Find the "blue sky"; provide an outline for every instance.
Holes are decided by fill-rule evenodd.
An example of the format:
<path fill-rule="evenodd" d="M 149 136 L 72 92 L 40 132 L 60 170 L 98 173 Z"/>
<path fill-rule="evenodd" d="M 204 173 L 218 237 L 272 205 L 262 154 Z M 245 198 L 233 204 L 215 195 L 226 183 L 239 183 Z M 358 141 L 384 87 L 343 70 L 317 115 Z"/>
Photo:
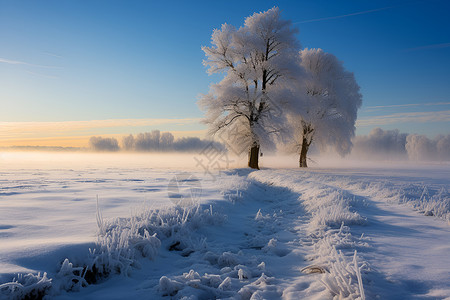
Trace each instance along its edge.
<path fill-rule="evenodd" d="M 283 12 L 283 17 L 292 20 L 299 29 L 298 37 L 303 47 L 321 48 L 336 55 L 344 64 L 347 69 L 354 72 L 363 94 L 363 106 L 359 113 L 357 134 L 366 134 L 374 127 L 389 129 L 397 128 L 403 132 L 433 135 L 450 133 L 450 17 L 450 2 L 442 0 L 416 1 L 194 1 L 8 1 L 0 0 L 0 122 L 8 128 L 25 123 L 32 124 L 62 124 L 81 121 L 121 120 L 121 126 L 100 126 L 69 133 L 75 136 L 95 134 L 124 134 L 156 129 L 195 133 L 205 128 L 197 121 L 204 114 L 197 108 L 196 101 L 200 93 L 206 93 L 210 84 L 219 80 L 219 76 L 208 76 L 202 62 L 204 55 L 200 48 L 209 44 L 212 30 L 225 22 L 240 27 L 247 16 L 278 5 Z M 13 134 L 2 132 L 0 138 L 9 139 Z M 184 119 L 177 123 L 168 119 Z M 137 119 L 146 121 L 133 123 Z"/>

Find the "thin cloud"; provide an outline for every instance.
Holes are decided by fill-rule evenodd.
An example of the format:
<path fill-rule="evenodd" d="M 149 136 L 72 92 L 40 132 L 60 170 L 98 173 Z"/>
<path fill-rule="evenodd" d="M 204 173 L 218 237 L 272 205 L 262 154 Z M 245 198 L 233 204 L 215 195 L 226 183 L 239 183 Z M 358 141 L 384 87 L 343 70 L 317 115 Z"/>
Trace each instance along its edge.
<path fill-rule="evenodd" d="M 429 50 L 440 49 L 446 48 L 450 47 L 450 43 L 442 43 L 438 44 L 432 44 L 418 47 L 405 49 L 404 51 L 410 52 L 411 51 Z"/>
<path fill-rule="evenodd" d="M 28 63 L 20 61 L 12 60 L 1 58 L 0 57 L 0 62 L 3 63 L 17 65 L 28 65 Z"/>
<path fill-rule="evenodd" d="M 50 66 L 35 64 L 28 63 L 23 61 L 13 60 L 2 58 L 0 58 L 0 63 L 3 63 L 13 65 L 22 65 L 32 67 L 44 68 L 49 69 L 61 69 L 61 67 Z"/>
<path fill-rule="evenodd" d="M 371 106 L 365 108 L 364 111 L 369 111 L 380 110 L 385 108 L 389 108 L 408 107 L 427 106 L 433 106 L 450 105 L 450 102 L 436 102 L 432 103 L 417 103 L 405 104 L 391 105 Z"/>
<path fill-rule="evenodd" d="M 293 24 L 301 24 L 315 22 L 330 20 L 344 18 L 359 15 L 367 14 L 385 10 L 396 7 L 397 6 L 389 6 L 387 7 L 380 8 L 369 10 L 361 11 L 353 13 L 342 15 L 328 17 L 313 19 L 296 22 Z"/>
<path fill-rule="evenodd" d="M 63 58 L 63 56 L 59 55 L 49 52 L 43 52 L 43 54 L 53 57 L 59 58 Z"/>
<path fill-rule="evenodd" d="M 450 109 L 445 111 L 425 112 L 398 113 L 387 115 L 378 116 L 363 118 L 356 121 L 356 126 L 361 127 L 374 126 L 378 126 L 390 124 L 401 123 L 413 122 L 417 123 L 438 122 L 450 122 Z"/>
<path fill-rule="evenodd" d="M 59 79 L 59 77 L 48 75 L 38 73 L 29 71 L 27 71 L 25 72 L 36 76 L 52 79 Z"/>

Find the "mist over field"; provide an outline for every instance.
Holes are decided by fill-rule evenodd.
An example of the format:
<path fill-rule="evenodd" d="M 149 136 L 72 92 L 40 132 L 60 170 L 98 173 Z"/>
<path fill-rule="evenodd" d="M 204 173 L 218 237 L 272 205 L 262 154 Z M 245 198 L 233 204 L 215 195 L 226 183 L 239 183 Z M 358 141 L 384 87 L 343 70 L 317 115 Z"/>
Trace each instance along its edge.
<path fill-rule="evenodd" d="M 172 168 L 189 169 L 193 169 L 195 166 L 194 154 L 171 153 L 167 154 L 163 153 L 115 153 L 101 152 L 97 153 L 87 152 L 31 152 L 16 151 L 12 152 L 2 152 L 0 155 L 0 166 L 5 169 L 13 168 L 14 169 L 41 169 L 78 168 L 98 167 L 107 168 L 149 168 L 168 169 Z"/>
<path fill-rule="evenodd" d="M 152 152 L 148 153 L 120 152 L 80 152 L 11 151 L 7 152 L 0 152 L 0 169 L 73 169 L 96 168 L 105 169 L 109 168 L 148 169 L 173 169 L 198 171 L 206 173 L 210 171 L 215 174 L 232 169 L 245 167 L 247 163 L 247 158 L 245 154 L 238 156 L 228 152 L 221 152 L 216 158 L 217 162 L 215 165 L 203 152 L 191 153 L 176 153 Z M 440 160 L 433 156 L 429 156 L 429 159 L 418 160 L 408 159 L 404 153 L 401 158 L 393 160 L 391 152 L 374 151 L 373 153 L 368 152 L 352 154 L 343 158 L 335 153 L 329 153 L 312 155 L 309 161 L 310 167 L 314 169 L 333 168 L 350 168 L 355 169 L 368 167 L 382 169 L 395 167 L 405 168 L 430 165 L 446 167 L 450 166 L 450 160 Z M 263 153 L 261 160 L 261 168 L 288 168 L 297 169 L 299 157 L 294 154 L 288 154 Z"/>
<path fill-rule="evenodd" d="M 29 167 L 46 168 L 63 168 L 93 166 L 164 168 L 202 169 L 199 159 L 207 159 L 208 151 L 214 150 L 214 154 L 222 161 L 215 171 L 243 167 L 247 164 L 247 153 L 242 153 L 237 156 L 233 151 L 227 150 L 224 144 L 196 138 L 180 138 L 175 140 L 169 132 L 154 131 L 137 135 L 124 136 L 121 144 L 115 138 L 92 137 L 90 141 L 90 148 L 40 147 L 15 147 L 5 148 L 0 154 L 0 167 L 13 168 Z M 418 162 L 426 162 L 441 163 L 447 166 L 450 161 L 450 135 L 439 135 L 433 138 L 422 135 L 401 133 L 397 130 L 383 130 L 379 128 L 375 128 L 367 135 L 356 136 L 353 140 L 353 145 L 351 153 L 343 157 L 332 151 L 319 152 L 313 146 L 309 160 L 311 167 L 324 167 L 331 166 L 352 167 L 378 165 L 383 161 L 400 166 L 414 165 Z M 286 168 L 298 168 L 298 154 L 292 153 L 288 154 L 282 149 L 277 152 L 272 151 L 266 152 L 262 148 L 261 167 Z"/>

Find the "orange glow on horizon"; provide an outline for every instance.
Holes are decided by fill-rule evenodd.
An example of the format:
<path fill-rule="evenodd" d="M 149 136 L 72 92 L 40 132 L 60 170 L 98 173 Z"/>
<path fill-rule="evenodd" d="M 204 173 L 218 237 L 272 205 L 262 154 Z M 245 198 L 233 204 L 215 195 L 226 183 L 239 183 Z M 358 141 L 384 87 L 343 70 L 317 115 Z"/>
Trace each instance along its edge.
<path fill-rule="evenodd" d="M 0 147 L 23 146 L 71 147 L 88 147 L 89 143 L 89 138 L 93 136 L 112 137 L 117 139 L 120 145 L 123 136 L 156 130 L 171 132 L 175 138 L 186 137 L 195 137 L 204 138 L 206 133 L 206 129 L 199 129 L 200 119 L 196 118 L 185 118 L 183 119 L 118 119 L 79 121 L 41 122 L 0 122 Z"/>
<path fill-rule="evenodd" d="M 121 145 L 122 137 L 129 135 L 127 134 L 93 134 L 95 135 L 83 136 L 76 136 L 54 137 L 25 138 L 0 139 L 0 147 L 25 146 L 32 146 L 55 147 L 76 147 L 85 148 L 89 146 L 89 141 L 90 137 L 95 136 L 99 136 L 111 138 L 116 138 Z M 175 138 L 188 137 L 192 137 L 205 138 L 205 130 L 199 130 L 197 131 L 170 131 L 174 136 Z"/>

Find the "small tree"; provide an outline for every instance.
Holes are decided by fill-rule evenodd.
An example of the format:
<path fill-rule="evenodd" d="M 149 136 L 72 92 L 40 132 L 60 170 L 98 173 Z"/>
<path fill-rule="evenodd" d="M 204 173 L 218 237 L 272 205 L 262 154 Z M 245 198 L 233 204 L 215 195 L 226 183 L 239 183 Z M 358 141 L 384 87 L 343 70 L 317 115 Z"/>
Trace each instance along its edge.
<path fill-rule="evenodd" d="M 259 169 L 258 159 L 261 144 L 268 145 L 271 141 L 270 136 L 279 132 L 285 116 L 280 110 L 286 95 L 289 91 L 287 83 L 295 74 L 301 70 L 298 60 L 297 50 L 300 46 L 295 37 L 297 31 L 291 27 L 291 21 L 281 20 L 279 8 L 275 7 L 265 12 L 257 13 L 245 19 L 244 26 L 237 30 L 231 25 L 223 24 L 220 30 L 214 29 L 212 36 L 212 47 L 201 47 L 207 58 L 204 63 L 209 69 L 209 74 L 221 72 L 225 73 L 223 80 L 217 84 L 211 86 L 210 92 L 199 100 L 199 106 L 207 113 L 204 121 L 209 127 L 209 133 L 213 135 L 218 134 L 237 155 L 248 149 L 248 167 Z"/>
<path fill-rule="evenodd" d="M 344 155 L 349 153 L 352 145 L 351 140 L 354 136 L 357 111 L 362 102 L 362 97 L 359 91 L 359 87 L 355 80 L 353 73 L 346 71 L 340 61 L 333 55 L 325 52 L 320 49 L 305 49 L 300 51 L 301 65 L 307 72 L 308 78 L 302 78 L 297 81 L 298 98 L 297 102 L 299 108 L 289 115 L 288 119 L 294 131 L 296 147 L 300 154 L 299 167 L 307 167 L 307 154 L 310 146 L 314 141 L 321 151 L 333 147 L 339 154 Z"/>

